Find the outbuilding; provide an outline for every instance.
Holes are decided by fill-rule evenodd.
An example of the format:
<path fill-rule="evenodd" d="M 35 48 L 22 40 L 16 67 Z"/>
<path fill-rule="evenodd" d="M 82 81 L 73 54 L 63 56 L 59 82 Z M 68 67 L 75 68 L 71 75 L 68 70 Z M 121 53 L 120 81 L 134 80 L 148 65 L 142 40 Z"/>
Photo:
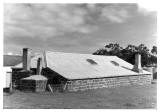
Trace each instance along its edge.
<path fill-rule="evenodd" d="M 16 55 L 3 55 L 3 75 L 2 79 L 3 77 L 2 83 L 3 81 L 3 88 L 5 89 L 9 89 L 11 85 L 11 84 L 12 80 L 11 82 L 12 76 L 12 69 L 11 68 L 16 65 L 20 63 L 22 63 L 22 56 Z"/>
<path fill-rule="evenodd" d="M 13 81 L 15 81 L 18 72 L 16 71 L 24 69 L 31 70 L 37 72 L 37 66 L 39 69 L 37 62 L 40 59 L 42 59 L 41 67 L 40 72 L 41 70 L 40 75 L 44 76 L 48 79 L 47 86 L 49 85 L 54 91 L 58 90 L 67 91 L 75 91 L 91 89 L 104 88 L 116 87 L 119 86 L 136 85 L 151 84 L 152 77 L 151 73 L 146 71 L 142 69 L 141 64 L 141 55 L 137 53 L 135 56 L 136 56 L 135 61 L 135 65 L 133 65 L 121 59 L 116 56 L 104 56 L 88 54 L 68 53 L 58 52 L 54 52 L 48 51 L 42 54 L 37 55 L 31 58 L 30 55 L 26 55 L 26 54 L 30 54 L 30 49 L 25 49 L 25 53 L 23 53 L 23 62 L 17 65 L 12 68 L 13 72 Z M 23 77 L 23 74 L 20 75 Z"/>

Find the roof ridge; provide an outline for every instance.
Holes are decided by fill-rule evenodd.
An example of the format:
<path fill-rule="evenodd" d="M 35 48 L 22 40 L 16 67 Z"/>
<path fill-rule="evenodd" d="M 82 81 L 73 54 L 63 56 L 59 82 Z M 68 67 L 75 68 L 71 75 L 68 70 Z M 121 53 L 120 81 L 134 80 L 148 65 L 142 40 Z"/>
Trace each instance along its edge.
<path fill-rule="evenodd" d="M 5 54 L 2 56 L 17 56 L 22 57 L 22 55 L 11 55 Z"/>
<path fill-rule="evenodd" d="M 47 49 L 46 53 L 57 53 L 70 54 L 75 54 L 86 55 L 99 56 L 107 56 L 105 55 L 95 55 L 87 53 L 77 53 L 65 52 L 53 51 L 48 51 Z M 106 57 L 116 57 L 118 56 L 109 55 Z"/>

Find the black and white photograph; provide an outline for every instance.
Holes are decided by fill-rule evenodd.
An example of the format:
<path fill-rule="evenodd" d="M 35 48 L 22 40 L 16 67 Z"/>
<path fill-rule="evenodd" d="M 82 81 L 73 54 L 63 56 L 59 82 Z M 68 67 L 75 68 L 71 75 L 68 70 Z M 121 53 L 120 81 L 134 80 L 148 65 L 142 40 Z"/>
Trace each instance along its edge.
<path fill-rule="evenodd" d="M 153 109 L 157 110 L 157 12 L 156 7 L 152 4 L 147 5 L 138 3 L 3 3 L 3 53 L 3 65 L 3 71 L 1 74 L 3 85 L 3 109 Z"/>

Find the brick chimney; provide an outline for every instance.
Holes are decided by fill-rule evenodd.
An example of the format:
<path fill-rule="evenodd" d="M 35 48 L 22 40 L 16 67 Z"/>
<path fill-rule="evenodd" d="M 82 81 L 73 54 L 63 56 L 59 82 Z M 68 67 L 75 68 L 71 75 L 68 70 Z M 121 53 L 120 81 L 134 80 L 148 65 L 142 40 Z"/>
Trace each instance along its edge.
<path fill-rule="evenodd" d="M 23 69 L 27 71 L 31 70 L 30 69 L 31 55 L 31 49 L 27 48 L 23 48 Z"/>
<path fill-rule="evenodd" d="M 41 75 L 42 67 L 42 58 L 38 58 L 37 63 L 37 75 Z"/>
<path fill-rule="evenodd" d="M 135 56 L 135 63 L 133 69 L 133 71 L 140 73 L 144 72 L 143 71 L 142 67 L 141 66 L 141 54 L 140 53 L 136 53 Z"/>

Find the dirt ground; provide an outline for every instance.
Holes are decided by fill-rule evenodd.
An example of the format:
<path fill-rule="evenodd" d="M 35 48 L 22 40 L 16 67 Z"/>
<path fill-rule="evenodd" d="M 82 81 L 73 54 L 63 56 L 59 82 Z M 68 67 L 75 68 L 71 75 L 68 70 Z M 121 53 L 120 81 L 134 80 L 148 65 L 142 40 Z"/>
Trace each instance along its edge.
<path fill-rule="evenodd" d="M 19 108 L 28 109 L 75 109 L 142 109 L 155 108 L 156 110 L 157 100 L 157 84 L 151 84 L 149 85 L 133 86 L 129 86 L 112 88 L 98 89 L 94 90 L 90 90 L 78 92 L 70 92 L 59 93 L 57 92 L 53 94 L 49 92 L 41 93 L 22 92 L 18 91 L 14 91 L 12 94 L 4 93 L 3 98 L 3 105 L 4 109 L 11 109 L 9 108 L 15 109 Z"/>

